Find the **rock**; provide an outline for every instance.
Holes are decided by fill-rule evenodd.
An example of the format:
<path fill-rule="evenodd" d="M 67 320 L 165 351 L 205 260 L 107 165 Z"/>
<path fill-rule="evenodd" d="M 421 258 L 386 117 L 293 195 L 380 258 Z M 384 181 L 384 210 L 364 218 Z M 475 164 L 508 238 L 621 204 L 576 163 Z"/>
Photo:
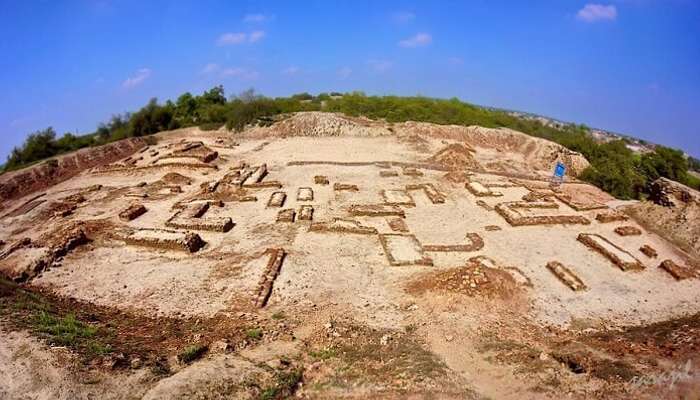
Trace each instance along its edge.
<path fill-rule="evenodd" d="M 454 340 L 454 336 L 450 335 L 447 335 L 445 338 L 447 342 L 452 342 Z"/>
<path fill-rule="evenodd" d="M 387 345 L 389 341 L 390 339 L 391 341 L 391 336 L 389 335 L 383 335 L 380 340 L 380 344 L 383 345 Z"/>
<path fill-rule="evenodd" d="M 130 367 L 133 369 L 137 369 L 141 367 L 142 366 L 142 362 L 140 358 L 133 358 L 130 363 Z"/>
<path fill-rule="evenodd" d="M 222 340 L 218 340 L 213 342 L 210 346 L 210 351 L 213 353 L 224 353 L 228 351 L 230 347 L 228 343 L 226 341 Z"/>

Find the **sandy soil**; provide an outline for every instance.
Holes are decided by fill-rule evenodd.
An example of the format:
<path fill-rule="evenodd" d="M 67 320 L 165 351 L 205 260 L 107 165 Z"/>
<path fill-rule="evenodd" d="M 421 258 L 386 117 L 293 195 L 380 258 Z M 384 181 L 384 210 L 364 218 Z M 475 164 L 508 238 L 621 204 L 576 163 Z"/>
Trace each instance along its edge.
<path fill-rule="evenodd" d="M 47 189 L 40 205 L 2 217 L 0 237 L 8 245 L 25 236 L 38 248 L 52 248 L 46 240 L 67 225 L 82 223 L 90 242 L 67 253 L 23 286 L 105 309 L 123 310 L 137 316 L 220 321 L 251 314 L 264 332 L 262 342 L 247 340 L 222 353 L 210 352 L 203 361 L 173 367 L 168 376 L 154 375 L 140 367 L 103 371 L 100 385 L 87 387 L 48 348 L 26 335 L 27 327 L 0 338 L 0 382 L 19 376 L 12 384 L 0 383 L 0 394 L 19 399 L 25 390 L 36 398 L 88 398 L 94 389 L 109 390 L 115 398 L 253 398 L 291 366 L 262 368 L 258 364 L 288 358 L 303 370 L 303 384 L 295 388 L 298 396 L 310 398 L 397 398 L 410 393 L 421 399 L 437 392 L 440 398 L 557 398 L 566 393 L 574 398 L 624 398 L 631 393 L 630 374 L 605 375 L 600 364 L 622 358 L 585 341 L 589 369 L 584 374 L 572 372 L 571 349 L 562 343 L 582 341 L 578 335 L 661 322 L 700 312 L 700 282 L 694 278 L 678 281 L 657 265 L 666 258 L 691 269 L 693 260 L 670 242 L 632 221 L 601 223 L 594 218 L 602 209 L 578 211 L 568 204 L 607 204 L 612 198 L 589 185 L 571 181 L 552 192 L 547 179 L 558 157 L 577 158 L 548 142 L 544 144 L 500 131 L 404 124 L 391 131 L 382 123 L 316 116 L 292 119 L 267 128 L 256 128 L 239 135 L 190 129 L 156 135 L 160 141 L 126 160 L 89 170 Z M 197 252 L 126 244 L 118 233 L 143 229 L 168 229 L 165 224 L 186 202 L 217 199 L 199 219 L 231 218 L 235 226 L 229 231 L 193 230 L 206 244 Z M 550 191 L 546 208 L 521 208 L 524 216 L 582 215 L 590 224 L 511 226 L 493 207 L 502 202 L 520 202 L 534 191 Z M 643 271 L 625 271 L 577 239 L 580 233 L 600 234 L 641 262 Z M 658 374 L 683 361 L 682 355 L 654 355 L 623 360 L 639 373 Z M 375 234 L 309 230 L 312 223 L 330 222 L 337 218 L 355 221 Z M 545 267 L 551 261 L 561 262 L 589 288 L 574 292 Z M 389 202 L 399 208 L 403 215 L 351 216 L 352 205 L 380 205 Z M 198 155 L 214 149 L 219 155 L 208 163 L 190 156 L 162 159 L 193 141 L 202 141 Z M 276 222 L 280 209 L 300 210 L 303 205 L 313 205 L 313 221 Z M 270 276 L 268 249 L 282 248 L 286 254 L 278 275 Z M 51 213 L 56 204 L 78 194 L 85 198 L 66 216 Z M 148 212 L 128 222 L 119 218 L 119 213 L 134 203 L 144 204 Z M 264 163 L 268 173 L 258 182 L 230 183 Z M 406 187 L 430 182 L 445 199 L 434 203 L 424 191 Z M 256 293 L 266 284 L 272 287 L 265 308 L 255 308 Z M 43 376 L 31 371 L 30 361 L 52 365 L 42 386 L 37 383 Z M 641 228 L 642 235 L 620 237 L 613 229 L 624 224 Z M 476 250 L 451 250 L 470 243 L 466 234 L 477 234 L 485 244 Z M 466 181 L 503 196 L 476 196 L 464 187 Z M 271 194 L 282 190 L 287 195 L 282 207 L 267 206 Z M 455 155 L 432 157 L 455 142 L 464 144 Z M 6 210 L 21 209 L 36 193 L 6 204 Z M 13 257 L 0 255 L 0 271 L 14 267 Z M 297 200 L 300 187 L 313 190 L 313 200 Z M 638 249 L 648 244 L 659 253 L 653 260 Z M 488 143 L 488 134 L 499 135 L 500 151 Z M 356 185 L 358 190 L 334 190 L 335 183 Z M 396 232 L 394 218 L 402 219 L 408 232 Z M 329 185 L 314 183 L 317 175 L 328 177 Z M 358 365 L 377 374 L 352 373 Z M 454 159 L 462 160 L 472 168 L 459 168 Z M 195 337 L 184 331 L 183 346 Z M 125 380 L 125 386 L 109 387 L 115 380 Z M 17 331 L 12 322 L 4 322 L 5 329 Z M 164 349 L 165 357 L 174 357 L 173 349 Z M 287 327 L 278 327 L 282 313 Z M 164 161 L 179 163 L 162 167 Z"/>

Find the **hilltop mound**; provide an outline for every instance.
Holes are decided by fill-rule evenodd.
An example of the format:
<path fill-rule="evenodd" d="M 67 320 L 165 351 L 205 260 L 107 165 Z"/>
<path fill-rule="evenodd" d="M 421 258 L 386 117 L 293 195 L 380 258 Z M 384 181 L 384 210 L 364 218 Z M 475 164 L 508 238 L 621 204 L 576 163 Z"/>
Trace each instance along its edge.
<path fill-rule="evenodd" d="M 268 127 L 255 127 L 248 129 L 245 133 L 250 136 L 360 136 L 368 137 L 377 136 L 391 135 L 391 132 L 381 123 L 361 118 L 351 118 L 338 113 L 316 112 L 298 112 Z"/>
<path fill-rule="evenodd" d="M 462 168 L 471 169 L 480 166 L 485 170 L 522 175 L 537 175 L 550 174 L 557 160 L 565 163 L 569 169 L 568 174 L 575 177 L 590 165 L 581 154 L 573 152 L 558 144 L 506 128 L 487 128 L 476 126 L 441 125 L 422 122 L 409 122 L 394 124 L 382 121 L 375 121 L 364 118 L 354 118 L 336 113 L 312 112 L 297 112 L 287 118 L 265 127 L 252 127 L 244 132 L 245 137 L 292 136 L 307 136 L 318 137 L 333 136 L 378 137 L 395 135 L 401 137 L 419 137 L 423 140 L 433 139 L 436 143 L 438 139 L 456 141 L 462 146 L 471 150 L 473 154 L 465 153 L 461 148 L 440 146 L 440 152 L 433 157 L 452 159 L 448 162 L 453 169 L 460 163 Z M 443 164 L 438 159 L 430 160 Z M 431 146 L 423 145 L 425 149 Z"/>
<path fill-rule="evenodd" d="M 449 145 L 431 157 L 430 157 L 428 161 L 442 165 L 450 169 L 474 169 L 480 165 L 475 159 L 473 153 L 476 151 L 467 144 L 454 143 Z"/>
<path fill-rule="evenodd" d="M 477 126 L 439 125 L 421 122 L 405 122 L 394 126 L 397 133 L 408 132 L 430 137 L 454 140 L 464 142 L 476 148 L 494 150 L 499 153 L 513 153 L 522 155 L 524 164 L 520 169 L 527 170 L 551 171 L 556 161 L 562 161 L 569 169 L 569 174 L 575 176 L 579 174 L 590 165 L 583 155 L 569 150 L 559 144 L 543 139 L 530 136 L 520 132 L 505 128 L 486 128 Z M 509 159 L 498 160 L 497 158 L 484 164 L 487 168 L 506 171 L 510 170 L 513 166 Z"/>

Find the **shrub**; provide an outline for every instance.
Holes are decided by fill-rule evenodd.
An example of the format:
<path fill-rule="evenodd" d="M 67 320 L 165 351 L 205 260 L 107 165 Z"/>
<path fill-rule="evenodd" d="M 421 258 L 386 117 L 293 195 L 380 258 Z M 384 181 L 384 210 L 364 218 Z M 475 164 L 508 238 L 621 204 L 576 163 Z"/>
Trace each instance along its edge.
<path fill-rule="evenodd" d="M 178 356 L 178 360 L 183 363 L 189 363 L 195 360 L 200 358 L 208 349 L 207 345 L 199 344 L 195 344 L 185 348 Z"/>

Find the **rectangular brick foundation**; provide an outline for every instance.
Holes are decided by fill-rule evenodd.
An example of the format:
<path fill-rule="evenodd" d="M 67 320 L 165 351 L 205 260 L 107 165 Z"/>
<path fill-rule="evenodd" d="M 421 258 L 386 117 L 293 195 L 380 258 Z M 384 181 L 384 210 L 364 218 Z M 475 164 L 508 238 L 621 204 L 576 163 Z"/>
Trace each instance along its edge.
<path fill-rule="evenodd" d="M 310 221 L 313 219 L 314 208 L 310 205 L 302 205 L 299 210 L 298 217 L 299 220 Z"/>
<path fill-rule="evenodd" d="M 286 198 L 286 193 L 284 192 L 278 192 L 280 191 L 272 193 L 267 204 L 268 207 L 281 207 L 284 205 Z"/>
<path fill-rule="evenodd" d="M 631 270 L 641 270 L 645 267 L 633 255 L 608 240 L 604 237 L 596 234 L 590 234 L 582 233 L 578 235 L 577 240 L 604 256 L 624 271 Z"/>
<path fill-rule="evenodd" d="M 678 265 L 673 260 L 667 259 L 662 262 L 658 267 L 669 273 L 674 279 L 678 280 L 682 280 L 697 277 L 697 272 L 692 269 L 688 267 Z"/>
<path fill-rule="evenodd" d="M 145 206 L 141 204 L 133 204 L 119 213 L 119 218 L 123 221 L 130 221 L 135 219 L 147 212 L 147 210 Z"/>
<path fill-rule="evenodd" d="M 587 288 L 580 278 L 576 275 L 568 268 L 559 262 L 557 261 L 550 261 L 546 266 L 560 281 L 575 291 L 582 291 L 587 289 Z"/>
<path fill-rule="evenodd" d="M 353 216 L 369 216 L 373 217 L 386 216 L 397 216 L 405 218 L 405 214 L 404 210 L 399 207 L 395 205 L 383 204 L 370 204 L 368 205 L 351 205 L 349 209 L 349 214 Z"/>
<path fill-rule="evenodd" d="M 369 235 L 373 235 L 378 233 L 377 229 L 372 227 L 364 226 L 357 221 L 345 219 L 336 218 L 331 222 L 322 222 L 312 223 L 309 229 L 310 232 L 318 232 L 322 233 L 326 232 L 360 234 Z"/>
<path fill-rule="evenodd" d="M 433 261 L 423 254 L 423 248 L 414 235 L 390 234 L 380 234 L 379 238 L 389 263 L 393 266 L 414 265 L 433 265 Z"/>
<path fill-rule="evenodd" d="M 254 305 L 259 308 L 264 307 L 267 303 L 272 292 L 273 285 L 281 270 L 281 267 L 286 255 L 285 250 L 278 248 L 274 249 L 268 249 L 267 252 L 269 255 L 269 260 L 256 288 L 254 298 Z"/>

